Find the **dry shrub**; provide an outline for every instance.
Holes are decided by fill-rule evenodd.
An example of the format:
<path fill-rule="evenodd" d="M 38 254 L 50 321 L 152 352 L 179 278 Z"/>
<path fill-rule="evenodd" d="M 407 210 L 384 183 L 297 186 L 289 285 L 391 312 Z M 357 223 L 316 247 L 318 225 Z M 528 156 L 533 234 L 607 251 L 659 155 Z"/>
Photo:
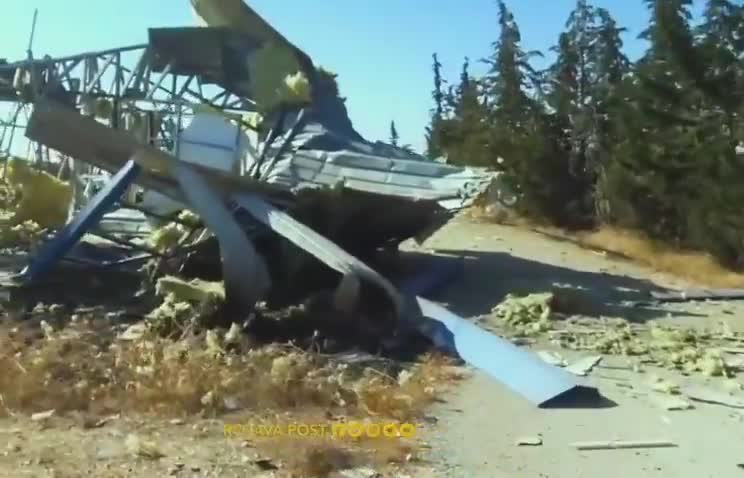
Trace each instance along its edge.
<path fill-rule="evenodd" d="M 165 416 L 205 412 L 216 414 L 235 409 L 291 409 L 310 406 L 328 409 L 343 409 L 353 413 L 385 416 L 402 420 L 412 417 L 435 398 L 438 386 L 452 374 L 447 360 L 436 356 L 429 356 L 399 377 L 390 377 L 369 367 L 356 367 L 291 347 L 275 345 L 254 347 L 246 337 L 240 337 L 240 343 L 227 343 L 219 332 L 211 331 L 174 341 L 147 335 L 138 340 L 126 341 L 115 338 L 108 321 L 91 317 L 79 317 L 64 328 L 54 331 L 45 322 L 43 327 L 29 323 L 15 327 L 6 324 L 0 328 L 0 393 L 3 401 L 0 412 L 56 410 L 83 410 L 94 413 L 112 413 L 123 411 L 154 413 Z"/>
<path fill-rule="evenodd" d="M 625 259 L 639 262 L 660 272 L 667 273 L 703 286 L 740 288 L 744 287 L 744 274 L 733 271 L 724 267 L 710 255 L 700 251 L 682 250 L 671 245 L 650 239 L 640 232 L 608 226 L 604 226 L 594 231 L 569 231 L 545 225 L 525 217 L 512 214 L 496 213 L 484 207 L 476 206 L 466 210 L 465 216 L 477 221 L 530 229 L 555 239 L 568 241 L 585 248 L 611 253 Z"/>
<path fill-rule="evenodd" d="M 99 311 L 88 314 L 77 314 L 67 326 L 54 328 L 37 317 L 19 324 L 6 319 L 0 330 L 0 416 L 17 415 L 53 410 L 60 416 L 68 412 L 81 412 L 90 417 L 107 416 L 119 413 L 158 417 L 209 416 L 226 416 L 225 420 L 236 424 L 235 412 L 265 423 L 332 423 L 342 421 L 406 422 L 417 423 L 425 408 L 434 401 L 447 384 L 462 377 L 464 372 L 445 357 L 430 354 L 395 377 L 369 366 L 350 365 L 334 359 L 283 345 L 256 346 L 245 336 L 213 330 L 198 334 L 188 334 L 179 340 L 163 339 L 151 332 L 129 335 L 129 341 L 113 333 L 110 320 L 102 319 Z M 297 476 L 326 476 L 329 471 L 359 465 L 385 466 L 403 463 L 415 456 L 416 440 L 381 438 L 332 440 L 322 437 L 300 439 L 280 436 L 256 441 L 253 445 L 267 458 L 282 465 L 282 470 L 294 470 Z M 41 317 L 50 312 L 40 307 Z"/>
<path fill-rule="evenodd" d="M 575 240 L 579 245 L 620 255 L 626 258 L 640 262 L 651 267 L 660 272 L 664 272 L 700 284 L 715 287 L 744 287 L 744 275 L 727 269 L 722 266 L 711 256 L 702 252 L 676 249 L 672 246 L 660 243 L 644 237 L 641 233 L 606 226 L 596 231 L 575 234 Z"/>

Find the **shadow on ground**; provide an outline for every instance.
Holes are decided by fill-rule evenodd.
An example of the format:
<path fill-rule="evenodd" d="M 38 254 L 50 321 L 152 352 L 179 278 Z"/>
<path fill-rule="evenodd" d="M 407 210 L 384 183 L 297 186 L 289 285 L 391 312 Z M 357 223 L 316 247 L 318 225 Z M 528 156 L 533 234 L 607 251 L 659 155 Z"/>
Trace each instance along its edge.
<path fill-rule="evenodd" d="M 452 311 L 464 317 L 480 316 L 488 313 L 509 294 L 522 295 L 554 291 L 559 288 L 566 291 L 564 295 L 571 298 L 568 313 L 590 316 L 603 316 L 622 317 L 635 322 L 641 322 L 675 314 L 668 310 L 638 303 L 650 300 L 650 293 L 669 290 L 646 280 L 606 273 L 581 271 L 514 256 L 504 252 L 493 252 L 438 249 L 438 253 L 464 258 L 463 272 L 449 284 L 438 291 L 436 299 L 446 302 Z"/>

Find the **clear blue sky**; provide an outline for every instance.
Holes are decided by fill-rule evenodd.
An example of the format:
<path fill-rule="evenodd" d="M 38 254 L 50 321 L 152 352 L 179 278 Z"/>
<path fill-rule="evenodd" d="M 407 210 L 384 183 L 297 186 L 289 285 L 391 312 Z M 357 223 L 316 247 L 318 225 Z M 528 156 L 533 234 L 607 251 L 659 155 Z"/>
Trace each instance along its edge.
<path fill-rule="evenodd" d="M 474 74 L 483 71 L 477 60 L 488 55 L 491 44 L 498 35 L 496 4 L 494 0 L 430 0 L 426 2 L 414 0 L 378 0 L 374 2 L 329 0 L 249 0 L 249 4 L 295 44 L 312 56 L 316 63 L 338 73 L 342 95 L 346 96 L 351 118 L 357 130 L 370 140 L 387 139 L 390 120 L 395 120 L 402 142 L 411 144 L 418 149 L 423 148 L 423 132 L 431 106 L 431 53 L 437 52 L 444 67 L 445 77 L 456 81 L 464 56 L 470 56 Z M 4 19 L 0 34 L 0 56 L 18 60 L 25 55 L 34 8 L 40 9 L 34 49 L 35 56 L 69 54 L 145 42 L 147 27 L 194 25 L 194 18 L 187 0 L 5 0 L 2 10 Z M 525 49 L 536 49 L 546 52 L 555 43 L 569 13 L 575 5 L 575 0 L 507 0 L 521 29 Z M 619 24 L 629 29 L 625 37 L 626 53 L 634 59 L 646 48 L 636 37 L 647 22 L 648 14 L 642 0 L 595 0 L 593 4 L 609 9 Z"/>

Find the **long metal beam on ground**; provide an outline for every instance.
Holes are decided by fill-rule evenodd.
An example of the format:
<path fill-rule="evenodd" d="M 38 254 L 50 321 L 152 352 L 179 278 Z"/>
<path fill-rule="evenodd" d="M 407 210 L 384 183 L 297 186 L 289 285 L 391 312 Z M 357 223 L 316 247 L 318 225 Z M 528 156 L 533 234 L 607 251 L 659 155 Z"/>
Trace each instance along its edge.
<path fill-rule="evenodd" d="M 420 328 L 439 348 L 456 354 L 468 363 L 479 369 L 539 407 L 587 405 L 596 405 L 601 398 L 597 389 L 586 385 L 577 377 L 562 369 L 547 363 L 534 354 L 496 335 L 485 330 L 431 301 L 420 297 L 415 297 L 422 314 L 428 322 L 425 326 Z"/>
<path fill-rule="evenodd" d="M 423 318 L 410 324 L 430 339 L 438 348 L 461 358 L 540 407 L 583 404 L 596 405 L 600 396 L 596 388 L 586 386 L 576 377 L 557 367 L 548 364 L 535 355 L 483 329 L 443 307 L 423 297 L 444 286 L 462 272 L 462 261 L 446 256 L 431 256 L 417 274 L 402 281 L 398 286 L 402 293 L 416 302 Z"/>

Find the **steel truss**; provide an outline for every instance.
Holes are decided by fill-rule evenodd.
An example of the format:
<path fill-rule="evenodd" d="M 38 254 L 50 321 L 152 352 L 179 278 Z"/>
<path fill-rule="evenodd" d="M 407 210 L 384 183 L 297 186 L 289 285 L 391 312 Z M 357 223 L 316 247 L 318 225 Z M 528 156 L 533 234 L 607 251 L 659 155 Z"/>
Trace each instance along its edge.
<path fill-rule="evenodd" d="M 195 106 L 207 106 L 240 120 L 243 113 L 255 111 L 255 103 L 215 84 L 205 82 L 200 74 L 183 75 L 173 71 L 172 63 L 160 67 L 153 48 L 148 43 L 131 46 L 56 58 L 47 57 L 10 63 L 0 62 L 0 102 L 16 103 L 6 121 L 0 120 L 0 155 L 10 150 L 16 128 L 25 126 L 19 123 L 19 113 L 38 98 L 51 97 L 84 112 L 96 100 L 108 100 L 111 106 L 110 118 L 99 118 L 113 128 L 120 128 L 121 115 L 130 111 L 157 111 L 161 118 L 159 131 L 153 132 L 157 143 L 170 147 L 174 144 L 175 137 L 182 128 L 182 118 L 192 115 Z M 243 122 L 244 127 L 253 128 L 250 124 Z"/>

